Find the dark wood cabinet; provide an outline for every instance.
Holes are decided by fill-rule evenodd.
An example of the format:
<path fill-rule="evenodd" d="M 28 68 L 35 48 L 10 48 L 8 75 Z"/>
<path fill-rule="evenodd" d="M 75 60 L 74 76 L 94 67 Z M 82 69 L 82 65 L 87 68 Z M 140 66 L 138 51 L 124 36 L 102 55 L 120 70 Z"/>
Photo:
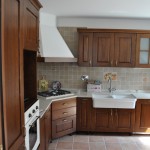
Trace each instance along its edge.
<path fill-rule="evenodd" d="M 115 51 L 114 62 L 114 66 L 119 67 L 133 67 L 135 66 L 136 50 L 136 34 L 132 33 L 115 33 Z"/>
<path fill-rule="evenodd" d="M 28 50 L 32 50 L 37 51 L 39 48 L 39 9 L 41 8 L 41 4 L 36 0 L 26 0 L 24 6 L 24 30 L 25 28 L 24 33 L 24 49 Z"/>
<path fill-rule="evenodd" d="M 93 38 L 93 33 L 80 33 L 79 38 L 79 51 L 78 55 L 79 53 L 78 60 L 78 64 L 81 66 L 92 66 L 92 52 L 93 54 L 92 50 L 93 52 L 92 48 Z"/>
<path fill-rule="evenodd" d="M 51 106 L 45 113 L 40 120 L 40 145 L 39 150 L 48 150 L 49 143 L 51 140 L 51 129 L 52 131 L 51 124 Z"/>
<path fill-rule="evenodd" d="M 91 115 L 92 111 L 91 113 L 92 109 L 92 99 L 90 98 L 77 98 L 77 131 L 90 131 L 91 129 Z"/>
<path fill-rule="evenodd" d="M 52 139 L 58 138 L 59 137 L 72 133 L 76 131 L 76 98 L 69 98 L 71 99 L 62 100 L 55 102 L 52 103 Z"/>
<path fill-rule="evenodd" d="M 135 126 L 135 132 L 150 132 L 150 118 L 149 120 L 150 114 L 150 100 L 146 99 L 147 100 L 141 99 L 139 100 L 137 100 L 136 105 L 136 111 Z"/>
<path fill-rule="evenodd" d="M 82 66 L 86 66 L 101 67 L 99 66 L 106 67 L 133 67 L 135 66 L 136 50 L 136 34 L 134 30 L 134 32 L 129 30 L 121 30 L 101 29 L 78 29 L 79 35 L 79 65 Z"/>
<path fill-rule="evenodd" d="M 133 132 L 134 124 L 135 120 L 135 116 L 134 109 L 119 109 L 101 108 L 97 108 L 94 110 L 95 112 L 92 116 L 92 124 L 94 131 L 105 132 Z"/>
<path fill-rule="evenodd" d="M 146 33 L 137 34 L 137 38 L 136 53 L 136 67 L 145 68 L 149 68 L 150 66 L 150 58 L 149 60 L 150 56 L 150 33 L 146 32 Z"/>

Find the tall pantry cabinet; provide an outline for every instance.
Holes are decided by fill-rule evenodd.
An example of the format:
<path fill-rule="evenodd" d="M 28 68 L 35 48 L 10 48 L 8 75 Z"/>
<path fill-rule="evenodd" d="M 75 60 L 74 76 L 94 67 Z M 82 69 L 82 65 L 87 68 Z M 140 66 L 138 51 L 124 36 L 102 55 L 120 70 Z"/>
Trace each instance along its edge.
<path fill-rule="evenodd" d="M 24 5 L 27 1 L 30 2 L 30 5 L 34 4 L 38 0 L 1 0 L 1 59 L 2 59 L 0 71 L 2 76 L 1 92 L 2 90 L 0 101 L 1 112 L 0 121 L 0 128 L 2 125 L 2 133 L 0 132 L 0 136 L 2 135 L 2 137 L 0 137 L 1 147 L 5 150 L 11 150 L 24 149 L 24 139 L 25 135 L 24 118 L 24 90 L 23 83 L 24 79 L 23 74 L 23 56 L 24 44 L 25 38 L 24 40 L 25 27 L 24 14 L 25 16 L 24 9 Z M 3 139 L 3 143 L 2 145 L 2 141 Z M 23 145 L 22 147 L 20 146 Z"/>

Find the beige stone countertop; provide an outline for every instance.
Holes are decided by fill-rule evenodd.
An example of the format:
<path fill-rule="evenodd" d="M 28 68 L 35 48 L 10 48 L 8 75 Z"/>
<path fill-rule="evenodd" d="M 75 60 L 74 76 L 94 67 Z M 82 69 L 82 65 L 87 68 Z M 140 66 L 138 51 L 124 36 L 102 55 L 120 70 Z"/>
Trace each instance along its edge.
<path fill-rule="evenodd" d="M 51 104 L 52 102 L 61 100 L 65 100 L 65 99 L 77 97 L 78 96 L 74 95 L 72 96 L 62 97 L 60 98 L 46 99 L 38 97 L 39 101 L 40 115 L 41 119 L 42 117 Z"/>

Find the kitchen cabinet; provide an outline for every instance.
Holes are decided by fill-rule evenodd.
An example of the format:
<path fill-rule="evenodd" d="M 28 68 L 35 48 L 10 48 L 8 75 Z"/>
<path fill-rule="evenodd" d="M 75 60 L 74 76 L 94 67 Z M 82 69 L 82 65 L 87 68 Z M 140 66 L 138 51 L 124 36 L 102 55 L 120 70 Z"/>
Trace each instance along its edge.
<path fill-rule="evenodd" d="M 136 51 L 137 55 L 135 56 L 137 56 L 136 61 L 136 66 L 139 67 L 149 68 L 150 66 L 150 34 L 146 33 L 144 35 L 144 33 L 142 34 L 137 34 L 137 47 Z"/>
<path fill-rule="evenodd" d="M 1 27 L 1 62 L 2 66 L 0 71 L 2 76 L 1 93 L 2 97 L 1 98 L 2 117 L 1 115 L 2 119 L 1 123 L 3 127 L 2 130 L 4 136 L 3 137 L 3 149 L 12 150 L 16 150 L 21 148 L 22 147 L 22 143 L 24 143 L 25 134 L 24 119 L 24 84 L 23 77 L 24 79 L 23 72 L 24 71 L 23 64 L 23 60 L 24 38 L 24 29 L 25 25 L 24 14 L 24 4 L 25 4 L 27 0 L 2 0 L 1 5 L 1 14 L 2 12 Z M 31 29 L 34 30 L 34 28 Z"/>
<path fill-rule="evenodd" d="M 93 33 L 88 33 L 89 32 L 85 33 L 80 33 L 79 36 L 79 45 L 78 58 L 78 62 L 79 66 L 92 66 L 92 45 L 93 37 Z"/>
<path fill-rule="evenodd" d="M 76 131 L 76 98 L 71 98 L 67 99 L 58 101 L 52 103 L 52 139 L 54 139 L 68 134 L 72 133 Z"/>
<path fill-rule="evenodd" d="M 134 125 L 135 119 L 134 119 L 135 117 L 134 110 L 130 109 L 119 109 L 101 108 L 96 108 L 95 111 L 96 112 L 92 115 L 93 117 L 92 121 L 93 125 L 92 124 L 94 131 L 101 132 L 133 132 Z"/>
<path fill-rule="evenodd" d="M 49 143 L 51 140 L 51 129 L 52 131 L 51 126 L 51 108 L 49 108 L 45 113 L 41 119 L 40 117 L 40 145 L 39 150 L 48 150 Z"/>
<path fill-rule="evenodd" d="M 79 65 L 82 66 L 88 66 L 99 67 L 97 66 L 106 67 L 133 67 L 135 66 L 136 50 L 136 35 L 137 34 L 132 31 L 128 30 L 123 30 L 95 29 L 78 29 L 79 35 Z"/>
<path fill-rule="evenodd" d="M 90 98 L 77 98 L 77 131 L 90 131 L 91 129 L 91 123 L 92 107 L 92 99 Z"/>
<path fill-rule="evenodd" d="M 143 100 L 145 99 L 139 99 L 138 101 L 137 99 L 136 106 L 136 110 L 135 125 L 135 132 L 150 132 L 150 118 L 149 120 L 150 114 L 150 101 L 149 99 Z"/>
<path fill-rule="evenodd" d="M 41 8 L 41 4 L 36 0 L 25 0 L 24 9 L 24 33 L 25 31 L 24 36 L 24 49 L 29 50 L 38 51 L 39 47 L 39 9 Z"/>

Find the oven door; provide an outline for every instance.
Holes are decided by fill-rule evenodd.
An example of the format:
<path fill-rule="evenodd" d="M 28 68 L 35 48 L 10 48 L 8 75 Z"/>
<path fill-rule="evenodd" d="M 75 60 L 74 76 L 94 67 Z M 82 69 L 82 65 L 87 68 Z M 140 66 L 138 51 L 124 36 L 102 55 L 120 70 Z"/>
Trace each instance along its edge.
<path fill-rule="evenodd" d="M 28 150 L 37 150 L 38 147 L 40 143 L 40 134 L 39 121 L 39 117 L 35 117 L 29 121 L 26 125 L 26 136 L 25 140 L 26 148 Z"/>

